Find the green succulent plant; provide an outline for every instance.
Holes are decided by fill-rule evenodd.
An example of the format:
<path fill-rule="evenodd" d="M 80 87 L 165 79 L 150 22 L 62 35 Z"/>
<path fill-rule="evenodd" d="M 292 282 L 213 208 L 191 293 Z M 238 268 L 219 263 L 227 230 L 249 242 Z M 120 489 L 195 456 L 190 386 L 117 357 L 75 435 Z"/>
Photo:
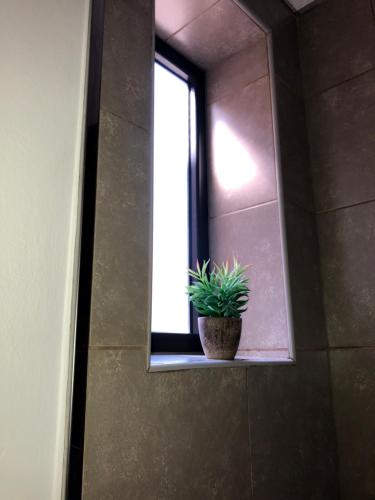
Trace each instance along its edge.
<path fill-rule="evenodd" d="M 212 271 L 208 272 L 209 261 L 204 261 L 201 267 L 198 261 L 196 271 L 189 269 L 187 274 L 194 279 L 191 285 L 187 286 L 187 292 L 189 299 L 193 304 L 199 315 L 203 316 L 239 318 L 243 312 L 247 309 L 248 296 L 250 292 L 248 285 L 249 279 L 245 276 L 246 266 L 241 266 L 236 259 L 233 259 L 233 266 L 230 270 L 228 261 L 220 265 L 214 264 Z"/>

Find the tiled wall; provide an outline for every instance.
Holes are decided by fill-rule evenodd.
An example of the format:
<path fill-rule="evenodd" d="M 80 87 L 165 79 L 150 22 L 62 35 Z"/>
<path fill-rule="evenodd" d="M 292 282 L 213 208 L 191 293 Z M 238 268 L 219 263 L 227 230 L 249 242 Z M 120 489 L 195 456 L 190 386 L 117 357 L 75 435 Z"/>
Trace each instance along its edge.
<path fill-rule="evenodd" d="M 373 444 L 375 440 L 375 243 L 375 34 L 374 3 L 369 0 L 328 0 L 302 16 L 300 25 L 301 47 L 314 191 L 317 214 L 327 331 L 328 335 L 334 405 L 339 455 L 342 500 L 369 500 L 375 498 L 375 454 Z"/>
<path fill-rule="evenodd" d="M 279 105 L 295 124 L 286 126 L 281 138 L 284 171 L 288 196 L 288 228 L 297 340 L 298 351 L 297 366 L 277 366 L 234 369 L 207 369 L 182 372 L 146 373 L 146 348 L 148 331 L 150 254 L 150 182 L 152 47 L 152 2 L 148 0 L 106 0 L 105 17 L 94 271 L 85 441 L 83 498 L 89 500 L 185 500 L 250 500 L 331 500 L 337 498 L 336 479 L 336 455 L 329 385 L 327 352 L 317 350 L 325 341 L 324 323 L 321 318 L 314 220 L 305 177 L 307 169 L 305 143 L 295 140 L 295 132 L 304 141 L 301 96 L 295 77 L 299 73 L 294 22 L 287 8 L 276 0 L 267 3 L 255 0 L 250 4 L 275 27 L 278 48 L 291 63 L 278 64 Z M 306 291 L 306 279 L 311 285 Z"/>
<path fill-rule="evenodd" d="M 274 140 L 267 42 L 266 34 L 262 33 L 259 39 L 250 42 L 248 46 L 220 62 L 207 72 L 207 104 L 209 148 L 209 202 L 210 256 L 216 262 L 222 262 L 235 256 L 244 264 L 249 265 L 248 273 L 252 292 L 248 310 L 244 313 L 239 354 L 243 356 L 268 356 L 289 357 L 289 342 L 282 254 Z M 237 26 L 227 27 L 236 32 Z"/>

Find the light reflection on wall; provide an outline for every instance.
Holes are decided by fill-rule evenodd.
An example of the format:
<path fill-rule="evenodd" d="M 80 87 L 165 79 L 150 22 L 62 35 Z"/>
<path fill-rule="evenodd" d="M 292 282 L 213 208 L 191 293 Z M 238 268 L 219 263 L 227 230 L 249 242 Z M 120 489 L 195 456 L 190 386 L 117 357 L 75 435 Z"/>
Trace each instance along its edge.
<path fill-rule="evenodd" d="M 213 133 L 214 169 L 214 174 L 219 184 L 224 190 L 233 191 L 240 189 L 251 182 L 257 176 L 257 166 L 247 148 L 228 126 L 223 121 L 219 121 L 214 124 Z"/>

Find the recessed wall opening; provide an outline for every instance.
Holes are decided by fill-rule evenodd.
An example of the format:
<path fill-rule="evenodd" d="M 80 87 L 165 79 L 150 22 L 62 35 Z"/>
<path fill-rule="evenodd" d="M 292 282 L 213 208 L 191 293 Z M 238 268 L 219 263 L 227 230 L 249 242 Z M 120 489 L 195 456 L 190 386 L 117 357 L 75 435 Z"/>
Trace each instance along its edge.
<path fill-rule="evenodd" d="M 267 29 L 260 25 L 242 5 L 231 0 L 182 1 L 156 0 L 155 11 L 156 35 L 168 46 L 200 69 L 204 73 L 205 89 L 204 129 L 207 139 L 204 169 L 207 175 L 207 199 L 208 255 L 212 261 L 219 263 L 235 257 L 248 266 L 251 292 L 248 310 L 243 316 L 243 327 L 238 356 L 242 358 L 294 358 L 283 215 L 283 204 L 278 157 L 276 109 L 273 103 L 274 99 L 271 36 Z M 154 259 L 153 278 L 154 284 L 162 281 L 161 267 L 157 255 L 167 256 L 168 263 L 174 262 L 173 243 L 167 245 L 156 238 L 159 230 L 154 217 Z M 193 329 L 178 330 L 178 322 L 186 316 L 187 295 L 179 319 L 163 333 L 197 335 Z M 156 149 L 161 144 L 158 111 L 156 101 L 154 138 Z M 175 273 L 185 277 L 186 265 L 182 270 L 182 262 L 187 257 L 180 254 L 176 259 Z M 160 196 L 159 177 L 158 171 L 154 169 L 154 201 Z M 158 297 L 153 293 L 153 318 L 158 317 Z M 156 66 L 155 93 L 160 91 L 159 71 Z M 181 242 L 185 237 L 172 230 L 168 237 L 175 237 Z M 153 330 L 153 352 L 157 351 L 155 339 L 160 331 Z M 178 181 L 170 176 L 170 189 L 177 188 Z M 187 223 L 183 213 L 179 230 Z M 178 203 L 187 204 L 181 193 Z M 182 303 L 185 296 L 179 291 Z M 179 287 L 185 286 L 181 278 Z"/>

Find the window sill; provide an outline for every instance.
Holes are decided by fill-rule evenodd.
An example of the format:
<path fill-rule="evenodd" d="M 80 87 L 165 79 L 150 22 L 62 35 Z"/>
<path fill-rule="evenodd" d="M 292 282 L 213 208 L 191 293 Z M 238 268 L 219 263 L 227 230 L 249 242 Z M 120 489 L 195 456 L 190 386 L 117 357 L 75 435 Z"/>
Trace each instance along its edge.
<path fill-rule="evenodd" d="M 213 360 L 207 359 L 204 355 L 182 354 L 169 353 L 167 354 L 151 354 L 150 361 L 149 372 L 158 372 L 184 370 L 203 368 L 224 368 L 273 365 L 292 365 L 296 362 L 290 358 L 236 358 L 233 360 Z"/>

